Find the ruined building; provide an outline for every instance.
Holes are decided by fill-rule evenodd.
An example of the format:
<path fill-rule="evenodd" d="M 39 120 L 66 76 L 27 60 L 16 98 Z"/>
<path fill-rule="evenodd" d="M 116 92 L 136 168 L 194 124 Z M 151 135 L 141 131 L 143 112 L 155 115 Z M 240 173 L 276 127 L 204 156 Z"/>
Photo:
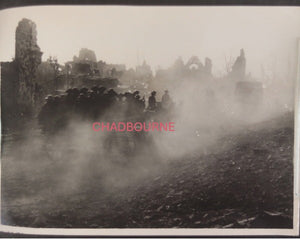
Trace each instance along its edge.
<path fill-rule="evenodd" d="M 82 48 L 79 53 L 78 60 L 79 61 L 84 61 L 97 62 L 96 56 L 95 52 L 86 48 Z M 75 57 L 76 59 L 76 56 Z"/>
<path fill-rule="evenodd" d="M 240 52 L 240 56 L 238 56 L 232 67 L 232 69 L 229 75 L 232 79 L 237 81 L 244 80 L 246 75 L 246 61 L 245 54 L 243 49 L 241 49 Z"/>
<path fill-rule="evenodd" d="M 205 60 L 204 71 L 207 76 L 212 76 L 212 60 L 210 58 L 206 57 Z"/>
<path fill-rule="evenodd" d="M 77 74 L 96 74 L 98 73 L 97 66 L 97 61 L 95 52 L 91 50 L 86 48 L 82 48 L 79 52 L 79 56 L 74 56 L 72 61 L 66 63 L 67 73 L 70 74 L 76 75 Z"/>
<path fill-rule="evenodd" d="M 186 64 L 186 68 L 190 70 L 197 71 L 202 71 L 204 66 L 203 65 L 197 56 L 192 56 L 188 61 Z"/>
<path fill-rule="evenodd" d="M 73 61 L 70 61 L 65 64 L 65 73 L 68 75 L 84 75 L 88 77 L 91 76 L 99 77 L 104 78 L 120 78 L 122 75 L 126 70 L 126 66 L 122 64 L 108 64 L 105 62 L 101 60 L 97 62 L 97 58 L 95 52 L 92 50 L 86 48 L 83 48 L 79 51 L 79 55 L 73 57 Z"/>
<path fill-rule="evenodd" d="M 37 98 L 40 92 L 40 88 L 41 88 L 36 79 L 36 72 L 38 67 L 41 63 L 42 52 L 37 44 L 37 37 L 36 24 L 30 20 L 26 19 L 22 19 L 19 23 L 16 30 L 15 55 L 15 61 L 17 65 L 18 69 L 18 96 L 17 100 L 18 104 L 25 106 L 23 107 L 29 108 L 34 105 Z"/>
<path fill-rule="evenodd" d="M 15 40 L 15 57 L 13 61 L 9 62 L 1 62 L 1 105 L 3 129 L 10 128 L 10 127 L 14 128 L 16 121 L 22 121 L 23 117 L 31 115 L 37 107 L 37 102 L 39 102 L 42 97 L 42 87 L 37 76 L 38 68 L 40 67 L 41 63 L 42 52 L 37 44 L 37 32 L 35 23 L 27 19 L 22 19 L 19 23 L 16 29 Z"/>

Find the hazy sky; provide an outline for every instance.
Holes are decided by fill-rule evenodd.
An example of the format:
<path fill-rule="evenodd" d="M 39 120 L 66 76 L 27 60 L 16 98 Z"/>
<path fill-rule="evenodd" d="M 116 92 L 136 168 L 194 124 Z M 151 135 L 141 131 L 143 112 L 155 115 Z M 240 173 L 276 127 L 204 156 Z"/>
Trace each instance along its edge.
<path fill-rule="evenodd" d="M 125 63 L 129 69 L 145 59 L 151 66 L 154 71 L 158 66 L 169 67 L 179 55 L 186 61 L 191 55 L 197 55 L 204 63 L 204 58 L 208 56 L 213 60 L 213 72 L 217 73 L 225 70 L 225 57 L 236 57 L 239 53 L 240 48 L 244 48 L 247 60 L 247 72 L 251 71 L 255 75 L 260 76 L 261 63 L 266 67 L 273 67 L 279 64 L 284 65 L 282 71 L 286 70 L 288 62 L 293 60 L 295 56 L 296 37 L 300 37 L 300 7 L 144 7 L 110 6 L 43 6 L 37 7 L 16 8 L 0 11 L 0 61 L 9 61 L 14 55 L 15 29 L 19 21 L 23 18 L 29 18 L 37 24 L 38 38 L 38 44 L 44 53 L 43 60 L 47 59 L 49 55 L 56 56 L 61 63 L 71 60 L 74 55 L 78 55 L 79 50 L 84 47 L 94 50 L 97 56 L 97 60 L 103 60 L 109 63 Z"/>

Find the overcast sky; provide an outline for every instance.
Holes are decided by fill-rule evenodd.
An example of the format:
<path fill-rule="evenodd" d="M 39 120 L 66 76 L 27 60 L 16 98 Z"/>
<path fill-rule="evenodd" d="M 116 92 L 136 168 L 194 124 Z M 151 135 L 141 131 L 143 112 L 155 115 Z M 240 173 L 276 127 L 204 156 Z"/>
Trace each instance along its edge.
<path fill-rule="evenodd" d="M 261 63 L 267 68 L 281 65 L 280 70 L 285 71 L 289 62 L 295 58 L 296 40 L 300 35 L 300 7 L 144 7 L 110 6 L 43 6 L 41 7 L 27 7 L 17 8 L 0 11 L 0 61 L 9 61 L 14 56 L 15 30 L 18 23 L 24 17 L 32 20 L 37 24 L 38 38 L 38 44 L 44 53 L 43 60 L 47 59 L 49 55 L 56 56 L 61 63 L 71 60 L 74 55 L 78 55 L 79 50 L 84 47 L 94 50 L 97 56 L 97 60 L 103 60 L 109 63 L 121 63 L 126 64 L 127 68 L 136 66 L 139 60 L 140 64 L 145 58 L 154 71 L 159 66 L 164 67 L 170 66 L 178 56 L 182 56 L 184 61 L 195 54 L 204 62 L 204 57 L 210 57 L 213 62 L 213 69 L 216 74 L 225 70 L 225 58 L 234 57 L 238 55 L 241 48 L 245 49 L 247 61 L 247 72 L 251 71 L 253 75 L 260 76 Z"/>

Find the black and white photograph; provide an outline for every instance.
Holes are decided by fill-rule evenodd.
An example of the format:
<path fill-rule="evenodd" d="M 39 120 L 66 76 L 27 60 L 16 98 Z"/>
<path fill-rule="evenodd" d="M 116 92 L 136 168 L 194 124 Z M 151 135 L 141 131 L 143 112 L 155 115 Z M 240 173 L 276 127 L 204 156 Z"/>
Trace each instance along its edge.
<path fill-rule="evenodd" d="M 298 50 L 300 35 L 300 7 L 191 6 L 133 6 L 87 5 L 79 6 L 55 5 L 51 6 L 33 6 L 3 9 L 0 13 L 1 111 L 1 225 L 8 230 L 16 229 L 44 230 L 76 231 L 83 235 L 91 231 L 98 235 L 183 235 L 233 234 L 236 230 L 240 235 L 297 235 L 299 231 L 299 204 L 297 168 L 299 153 L 295 128 L 299 103 L 298 92 L 299 81 Z"/>

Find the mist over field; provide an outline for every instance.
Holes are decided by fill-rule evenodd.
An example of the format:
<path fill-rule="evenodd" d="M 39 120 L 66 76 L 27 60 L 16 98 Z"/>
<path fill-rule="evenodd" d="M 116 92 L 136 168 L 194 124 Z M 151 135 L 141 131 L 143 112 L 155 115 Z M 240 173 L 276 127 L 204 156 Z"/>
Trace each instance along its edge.
<path fill-rule="evenodd" d="M 4 114 L 1 151 L 1 178 L 2 190 L 1 215 L 3 224 L 32 227 L 93 228 L 291 228 L 293 216 L 293 123 L 296 63 L 296 38 L 300 33 L 299 8 L 187 7 L 32 7 L 0 11 L 0 22 L 8 23 L 0 31 L 0 60 L 7 63 L 2 65 Z M 93 122 L 175 122 L 175 131 L 125 132 L 93 131 Z M 38 31 L 30 40 L 37 38 L 31 47 L 37 54 L 27 60 L 22 51 L 26 38 L 22 26 L 28 27 L 30 33 Z M 16 104 L 11 97 L 9 80 L 16 80 L 15 71 L 23 84 L 16 86 Z M 155 107 L 151 109 L 151 97 L 155 91 Z M 167 93 L 170 98 L 165 108 L 163 98 Z M 17 47 L 15 57 L 10 63 L 15 43 Z M 36 86 L 25 88 L 29 80 Z M 28 65 L 37 72 L 26 71 Z"/>

